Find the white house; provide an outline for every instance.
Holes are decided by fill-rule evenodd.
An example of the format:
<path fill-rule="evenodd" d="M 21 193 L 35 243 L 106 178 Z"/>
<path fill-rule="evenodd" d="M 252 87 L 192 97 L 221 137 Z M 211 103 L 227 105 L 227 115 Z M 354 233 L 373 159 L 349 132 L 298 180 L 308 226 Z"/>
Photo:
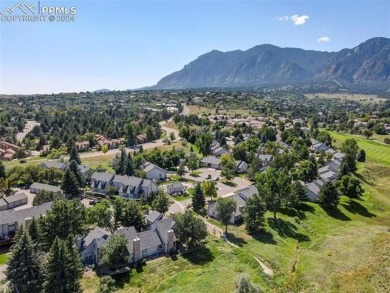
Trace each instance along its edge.
<path fill-rule="evenodd" d="M 178 181 L 170 183 L 166 187 L 167 193 L 171 195 L 177 194 L 181 194 L 185 193 L 186 189 L 186 187 L 182 182 Z"/>
<path fill-rule="evenodd" d="M 140 169 L 144 171 L 146 175 L 146 178 L 150 180 L 166 180 L 167 176 L 167 172 L 163 169 L 158 166 L 153 164 L 149 162 L 146 162 L 140 166 Z"/>
<path fill-rule="evenodd" d="M 212 168 L 217 169 L 221 169 L 221 160 L 218 158 L 214 156 L 210 156 L 203 158 L 201 161 L 202 167 Z"/>

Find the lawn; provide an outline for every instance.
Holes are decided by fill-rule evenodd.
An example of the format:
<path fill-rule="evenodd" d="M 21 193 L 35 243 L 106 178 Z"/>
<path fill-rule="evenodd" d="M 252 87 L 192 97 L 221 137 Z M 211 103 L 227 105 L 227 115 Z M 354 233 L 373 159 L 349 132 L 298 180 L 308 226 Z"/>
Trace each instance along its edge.
<path fill-rule="evenodd" d="M 2 265 L 6 263 L 8 259 L 8 255 L 7 257 L 6 253 L 0 253 L 0 265 Z"/>
<path fill-rule="evenodd" d="M 97 156 L 91 157 L 82 158 L 81 160 L 83 165 L 85 165 L 92 169 L 96 169 L 97 167 L 101 167 L 107 169 L 108 172 L 113 172 L 113 170 L 111 166 L 110 167 L 110 162 L 111 162 L 115 155 L 104 154 L 100 152 Z"/>
<path fill-rule="evenodd" d="M 225 242 L 210 236 L 206 245 L 206 248 L 186 255 L 169 258 L 163 257 L 149 262 L 143 267 L 139 269 L 133 269 L 129 275 L 117 279 L 116 283 L 120 289 L 116 292 L 209 292 L 233 292 L 235 288 L 235 281 L 242 272 L 248 273 L 253 281 L 262 285 L 262 287 L 267 288 L 267 284 L 262 274 L 258 263 L 246 252 L 242 249 L 232 247 Z M 88 273 L 82 280 L 82 285 L 85 293 L 93 293 L 97 292 L 98 284 L 98 277 L 94 274 Z"/>
<path fill-rule="evenodd" d="M 365 138 L 361 136 L 342 133 L 337 132 L 333 131 L 328 131 L 331 135 L 334 140 L 333 144 L 336 146 L 341 146 L 342 142 L 349 138 L 353 138 L 357 140 L 359 147 L 365 150 L 366 154 L 366 160 L 369 162 L 373 162 L 385 165 L 390 166 L 390 145 L 388 145 L 371 140 Z"/>

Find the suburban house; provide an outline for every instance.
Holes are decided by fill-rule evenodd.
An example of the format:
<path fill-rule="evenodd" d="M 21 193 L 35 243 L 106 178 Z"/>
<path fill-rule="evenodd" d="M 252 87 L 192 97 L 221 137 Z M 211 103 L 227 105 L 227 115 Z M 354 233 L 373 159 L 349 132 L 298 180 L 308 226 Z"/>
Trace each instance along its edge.
<path fill-rule="evenodd" d="M 174 220 L 171 218 L 166 218 L 164 219 L 156 220 L 149 229 L 138 233 L 134 227 L 124 227 L 119 229 L 115 234 L 118 235 L 123 235 L 127 240 L 127 251 L 130 257 L 130 263 L 125 265 L 133 264 L 145 258 L 149 258 L 168 253 L 173 250 L 176 250 L 176 237 L 174 232 L 175 224 Z M 85 237 L 78 237 L 76 240 L 76 244 L 80 252 L 82 261 L 85 264 L 94 264 L 99 267 L 99 250 L 108 244 L 112 233 L 100 228 L 95 228 L 88 233 Z"/>
<path fill-rule="evenodd" d="M 90 185 L 92 192 L 100 194 L 105 194 L 111 184 L 113 179 L 115 175 L 110 173 L 102 172 L 94 172 L 92 176 L 91 177 L 91 185 Z"/>
<path fill-rule="evenodd" d="M 248 169 L 248 164 L 244 161 L 236 161 L 236 172 L 239 173 L 245 173 Z"/>
<path fill-rule="evenodd" d="M 64 163 L 57 161 L 48 161 L 41 163 L 41 166 L 45 168 L 53 168 L 58 169 L 63 171 L 65 170 L 67 166 L 66 163 Z"/>
<path fill-rule="evenodd" d="M 183 183 L 179 181 L 175 181 L 167 185 L 166 186 L 167 193 L 170 195 L 182 194 L 186 192 L 186 187 Z"/>
<path fill-rule="evenodd" d="M 17 210 L 12 209 L 10 210 L 0 211 L 0 241 L 8 239 L 14 236 L 17 229 L 20 225 L 28 226 L 32 218 L 37 218 L 41 215 L 45 215 L 47 211 L 52 207 L 50 202 L 38 206 L 34 206 L 29 208 Z"/>
<path fill-rule="evenodd" d="M 307 183 L 305 185 L 306 194 L 309 200 L 315 202 L 318 200 L 319 193 L 321 188 L 324 183 L 324 181 L 320 179 L 314 181 L 313 182 Z"/>
<path fill-rule="evenodd" d="M 78 169 L 82 177 L 82 178 L 86 178 L 88 175 L 90 171 L 90 168 L 84 165 L 78 165 Z"/>
<path fill-rule="evenodd" d="M 261 160 L 263 168 L 264 167 L 268 167 L 273 159 L 273 156 L 271 155 L 262 154 L 258 154 L 257 157 L 257 158 Z"/>
<path fill-rule="evenodd" d="M 146 223 L 148 227 L 149 227 L 157 221 L 162 219 L 163 218 L 163 214 L 157 211 L 153 210 L 148 212 L 150 213 L 149 214 L 145 216 Z"/>
<path fill-rule="evenodd" d="M 43 145 L 42 147 L 41 154 L 42 156 L 46 156 L 46 155 L 50 154 L 51 150 L 49 145 Z"/>
<path fill-rule="evenodd" d="M 77 142 L 76 141 L 75 146 L 79 152 L 89 151 L 90 147 L 90 142 L 88 141 L 83 141 L 81 142 Z"/>
<path fill-rule="evenodd" d="M 18 152 L 20 148 L 16 145 L 9 143 L 5 141 L 0 140 L 0 159 L 3 160 L 12 160 L 16 157 L 16 153 Z"/>
<path fill-rule="evenodd" d="M 37 194 L 43 191 L 51 192 L 58 195 L 62 195 L 62 191 L 60 187 L 42 183 L 34 182 L 30 187 L 30 192 L 36 194 Z"/>
<path fill-rule="evenodd" d="M 201 164 L 203 168 L 204 167 L 216 169 L 221 169 L 221 160 L 218 158 L 214 156 L 207 156 L 201 160 Z"/>
<path fill-rule="evenodd" d="M 134 199 L 138 199 L 142 195 L 150 196 L 154 191 L 154 193 L 158 192 L 158 187 L 152 180 L 140 178 L 139 177 L 123 175 L 115 175 L 110 173 L 102 172 L 95 172 L 91 178 L 91 186 L 92 192 L 102 194 L 106 193 L 110 187 L 114 187 L 121 197 L 129 198 Z"/>
<path fill-rule="evenodd" d="M 27 195 L 24 193 L 19 193 L 10 196 L 4 197 L 0 199 L 0 211 L 11 209 L 27 204 L 28 200 Z"/>
<path fill-rule="evenodd" d="M 230 196 L 236 203 L 236 211 L 234 211 L 231 217 L 230 222 L 230 223 L 234 224 L 238 222 L 242 219 L 244 208 L 245 210 L 246 203 L 250 197 L 258 194 L 258 191 L 255 185 L 252 185 L 237 191 L 235 195 Z M 213 218 L 218 218 L 218 213 L 216 210 L 216 206 L 217 202 L 214 202 L 208 205 L 208 215 Z"/>
<path fill-rule="evenodd" d="M 310 148 L 310 150 L 316 152 L 320 152 L 324 151 L 324 152 L 330 148 L 325 144 L 315 139 L 310 139 L 312 144 Z"/>
<path fill-rule="evenodd" d="M 144 171 L 146 175 L 146 178 L 150 180 L 166 180 L 167 176 L 167 172 L 163 169 L 149 162 L 146 162 L 140 166 L 140 169 Z"/>

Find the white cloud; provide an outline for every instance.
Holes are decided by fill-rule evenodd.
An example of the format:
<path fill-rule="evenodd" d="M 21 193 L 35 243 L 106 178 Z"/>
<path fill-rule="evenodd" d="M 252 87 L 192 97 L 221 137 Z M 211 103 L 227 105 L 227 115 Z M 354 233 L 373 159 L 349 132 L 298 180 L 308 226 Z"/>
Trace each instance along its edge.
<path fill-rule="evenodd" d="M 321 37 L 318 39 L 317 40 L 318 43 L 326 43 L 330 41 L 330 38 L 326 36 L 322 37 Z"/>
<path fill-rule="evenodd" d="M 279 19 L 277 20 L 284 21 L 288 21 L 289 20 L 289 16 L 281 16 L 277 18 Z"/>
<path fill-rule="evenodd" d="M 305 15 L 292 15 L 290 18 L 296 26 L 305 24 L 305 23 L 309 18 L 309 16 Z"/>

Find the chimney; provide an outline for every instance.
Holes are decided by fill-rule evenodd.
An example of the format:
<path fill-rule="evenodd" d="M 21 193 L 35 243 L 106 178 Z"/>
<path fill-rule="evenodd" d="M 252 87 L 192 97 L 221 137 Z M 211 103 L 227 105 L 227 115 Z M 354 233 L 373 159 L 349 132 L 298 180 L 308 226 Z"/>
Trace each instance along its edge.
<path fill-rule="evenodd" d="M 141 253 L 140 238 L 136 237 L 138 238 L 133 239 L 133 262 L 135 263 L 141 260 L 142 258 Z"/>
<path fill-rule="evenodd" d="M 32 219 L 30 216 L 29 218 L 25 218 L 25 222 L 24 225 L 26 229 L 29 228 L 30 222 L 31 224 Z"/>
<path fill-rule="evenodd" d="M 174 244 L 174 231 L 171 229 L 167 231 L 167 252 L 168 254 L 171 250 L 175 249 Z"/>
<path fill-rule="evenodd" d="M 170 218 L 173 220 L 175 220 L 175 212 L 170 212 Z"/>

